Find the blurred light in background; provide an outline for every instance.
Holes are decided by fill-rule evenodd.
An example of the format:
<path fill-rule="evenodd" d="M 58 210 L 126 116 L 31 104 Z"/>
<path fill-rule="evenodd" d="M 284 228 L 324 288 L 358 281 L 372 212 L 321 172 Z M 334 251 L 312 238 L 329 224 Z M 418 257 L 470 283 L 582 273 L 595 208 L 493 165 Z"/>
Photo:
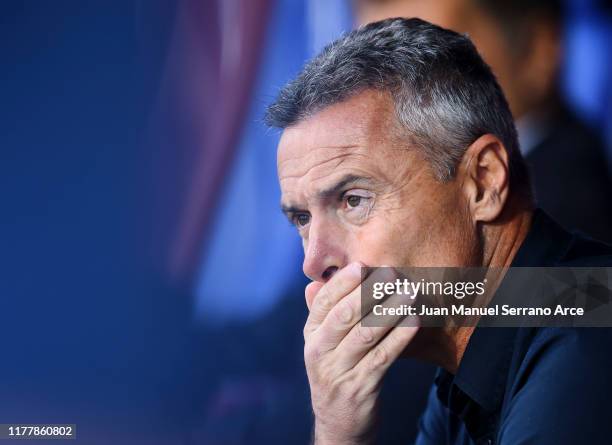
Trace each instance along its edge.
<path fill-rule="evenodd" d="M 599 2 L 592 0 L 566 0 L 567 13 L 565 23 L 565 53 L 562 77 L 563 92 L 578 114 L 585 120 L 605 133 L 612 130 L 612 60 L 610 56 L 612 49 L 612 7 L 608 4 L 607 9 L 603 9 Z M 612 154 L 610 147 L 612 140 L 608 139 L 608 155 Z"/>

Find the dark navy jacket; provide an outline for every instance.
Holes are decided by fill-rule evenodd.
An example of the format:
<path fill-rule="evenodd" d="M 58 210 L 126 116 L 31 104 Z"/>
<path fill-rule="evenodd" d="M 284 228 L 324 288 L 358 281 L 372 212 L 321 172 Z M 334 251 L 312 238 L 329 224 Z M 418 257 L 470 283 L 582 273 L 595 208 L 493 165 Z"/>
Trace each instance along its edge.
<path fill-rule="evenodd" d="M 439 370 L 429 396 L 428 403 L 419 425 L 418 445 L 433 444 L 527 444 L 550 445 L 577 444 L 612 444 L 612 328 L 509 328 L 477 327 L 472 334 L 456 375 Z M 564 230 L 542 211 L 536 211 L 530 231 L 513 262 L 512 266 L 612 266 L 612 247 Z"/>

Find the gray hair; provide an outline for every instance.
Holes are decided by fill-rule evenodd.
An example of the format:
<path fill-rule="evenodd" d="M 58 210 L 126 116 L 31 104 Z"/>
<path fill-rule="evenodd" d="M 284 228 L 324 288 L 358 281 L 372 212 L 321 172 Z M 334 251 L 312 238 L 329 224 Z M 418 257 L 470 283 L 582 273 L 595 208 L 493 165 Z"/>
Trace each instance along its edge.
<path fill-rule="evenodd" d="M 389 92 L 393 98 L 397 119 L 412 144 L 416 146 L 430 163 L 434 173 L 439 180 L 448 181 L 455 176 L 456 168 L 468 146 L 483 134 L 492 133 L 504 143 L 510 159 L 510 183 L 529 187 L 527 171 L 520 153 L 512 115 L 502 91 L 490 69 L 481 58 L 469 38 L 418 19 L 393 18 L 369 24 L 347 34 L 329 45 L 316 57 L 307 64 L 295 79 L 282 88 L 277 99 L 267 110 L 264 122 L 271 127 L 286 128 L 330 105 L 340 102 L 369 88 Z"/>

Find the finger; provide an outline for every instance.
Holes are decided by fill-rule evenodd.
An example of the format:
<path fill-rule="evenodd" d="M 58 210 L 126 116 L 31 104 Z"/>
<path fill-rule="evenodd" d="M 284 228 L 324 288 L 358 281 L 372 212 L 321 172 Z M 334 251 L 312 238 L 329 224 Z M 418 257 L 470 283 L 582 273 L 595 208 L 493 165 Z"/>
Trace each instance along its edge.
<path fill-rule="evenodd" d="M 418 318 L 413 316 L 409 316 L 405 318 L 406 322 L 406 326 L 397 326 L 391 329 L 387 335 L 372 349 L 366 354 L 356 367 L 360 371 L 371 377 L 370 381 L 372 385 L 377 385 L 380 381 L 392 363 L 394 363 L 409 344 L 419 330 L 418 322 Z"/>
<path fill-rule="evenodd" d="M 323 287 L 324 283 L 315 281 L 313 281 L 306 286 L 305 291 L 305 299 L 309 312 L 312 306 L 312 303 L 316 295 L 320 290 Z"/>
<path fill-rule="evenodd" d="M 361 281 L 361 268 L 363 264 L 359 262 L 354 262 L 339 271 L 327 282 L 321 287 L 311 303 L 310 313 L 306 325 L 305 330 L 312 331 L 318 327 L 323 321 L 327 315 L 337 302 L 357 287 L 358 287 Z"/>
<path fill-rule="evenodd" d="M 324 321 L 309 332 L 312 336 L 311 341 L 315 343 L 321 352 L 327 352 L 337 347 L 340 342 L 361 318 L 360 305 L 361 288 L 357 287 L 337 303 L 329 312 Z"/>
<path fill-rule="evenodd" d="M 319 326 L 310 325 L 313 329 L 308 333 L 314 333 L 316 341 L 323 353 L 337 347 L 343 339 L 362 318 L 364 314 L 369 314 L 375 304 L 380 304 L 381 300 L 368 299 L 364 303 L 361 296 L 362 290 L 362 286 L 358 286 L 333 306 L 323 321 Z M 381 268 L 374 271 L 366 280 L 391 281 L 396 275 L 395 270 L 391 268 Z M 364 304 L 362 308 L 362 301 Z"/>
<path fill-rule="evenodd" d="M 407 316 L 406 312 L 397 309 L 401 309 L 403 305 L 412 303 L 412 300 L 408 299 L 403 295 L 394 294 L 383 301 L 376 303 L 383 308 L 392 308 L 396 310 L 389 314 L 382 316 L 378 316 L 370 310 L 368 314 L 362 318 L 360 322 L 355 325 L 351 329 L 338 345 L 335 351 L 337 366 L 345 371 L 356 366 L 359 361 L 383 339 L 388 332 L 403 321 Z"/>

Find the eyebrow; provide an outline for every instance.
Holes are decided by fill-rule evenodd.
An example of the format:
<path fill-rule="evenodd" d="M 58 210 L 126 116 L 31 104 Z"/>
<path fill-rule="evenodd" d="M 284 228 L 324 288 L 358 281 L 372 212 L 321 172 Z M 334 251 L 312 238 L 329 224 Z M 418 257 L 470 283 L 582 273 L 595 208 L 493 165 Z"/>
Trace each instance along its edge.
<path fill-rule="evenodd" d="M 346 187 L 350 185 L 365 184 L 370 184 L 374 181 L 370 178 L 365 176 L 361 176 L 353 174 L 347 174 L 338 181 L 333 185 L 317 193 L 318 197 L 321 199 L 325 199 L 335 195 L 339 192 Z"/>
<path fill-rule="evenodd" d="M 350 185 L 365 184 L 372 184 L 373 180 L 369 177 L 352 174 L 347 174 L 339 179 L 336 183 L 329 187 L 318 192 L 317 195 L 318 199 L 323 200 L 337 195 L 341 190 Z M 293 214 L 306 211 L 304 209 L 294 205 L 281 204 L 281 210 L 289 219 Z"/>

